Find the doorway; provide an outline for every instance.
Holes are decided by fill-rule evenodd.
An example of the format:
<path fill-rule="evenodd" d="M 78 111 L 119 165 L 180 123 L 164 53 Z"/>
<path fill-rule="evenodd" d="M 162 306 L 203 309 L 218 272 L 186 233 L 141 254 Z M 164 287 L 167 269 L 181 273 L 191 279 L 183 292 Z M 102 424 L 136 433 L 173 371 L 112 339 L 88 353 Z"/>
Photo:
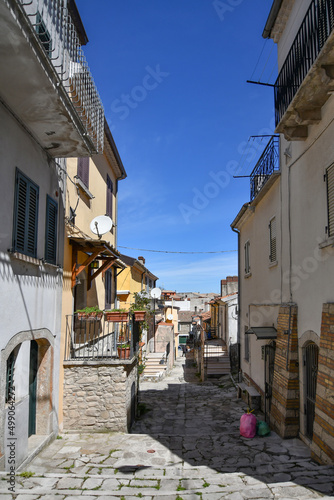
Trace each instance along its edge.
<path fill-rule="evenodd" d="M 265 401 L 264 405 L 265 415 L 265 421 L 269 424 L 270 413 L 271 409 L 272 392 L 274 373 L 274 367 L 276 344 L 275 340 L 270 342 L 270 343 L 264 346 L 265 371 Z"/>
<path fill-rule="evenodd" d="M 38 362 L 38 344 L 34 339 L 30 344 L 30 357 L 29 380 L 29 412 L 28 435 L 29 437 L 34 434 L 36 434 L 36 425 L 37 403 L 37 384 Z"/>
<path fill-rule="evenodd" d="M 316 386 L 317 382 L 318 362 L 318 356 L 319 350 L 318 346 L 314 343 L 309 343 L 304 350 L 305 385 L 305 402 L 306 432 L 306 436 L 312 440 L 313 434 L 313 427 L 315 415 Z"/>

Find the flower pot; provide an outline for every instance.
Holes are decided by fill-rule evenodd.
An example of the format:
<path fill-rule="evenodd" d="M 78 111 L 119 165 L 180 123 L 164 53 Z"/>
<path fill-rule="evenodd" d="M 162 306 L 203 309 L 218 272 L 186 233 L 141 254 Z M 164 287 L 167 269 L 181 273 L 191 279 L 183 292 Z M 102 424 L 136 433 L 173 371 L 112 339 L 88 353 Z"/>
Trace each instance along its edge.
<path fill-rule="evenodd" d="M 129 359 L 130 357 L 130 347 L 122 348 L 124 347 L 118 347 L 117 349 L 118 353 L 118 357 L 121 359 Z"/>
<path fill-rule="evenodd" d="M 144 321 L 145 319 L 146 311 L 134 311 L 135 321 Z"/>
<path fill-rule="evenodd" d="M 103 314 L 102 312 L 93 312 L 89 313 L 83 312 L 78 312 L 77 315 L 77 319 L 82 320 L 91 320 L 89 321 L 99 320 L 102 318 Z"/>
<path fill-rule="evenodd" d="M 128 318 L 128 313 L 126 312 L 120 312 L 114 311 L 116 312 L 105 312 L 105 319 L 106 321 L 119 322 L 127 322 Z"/>

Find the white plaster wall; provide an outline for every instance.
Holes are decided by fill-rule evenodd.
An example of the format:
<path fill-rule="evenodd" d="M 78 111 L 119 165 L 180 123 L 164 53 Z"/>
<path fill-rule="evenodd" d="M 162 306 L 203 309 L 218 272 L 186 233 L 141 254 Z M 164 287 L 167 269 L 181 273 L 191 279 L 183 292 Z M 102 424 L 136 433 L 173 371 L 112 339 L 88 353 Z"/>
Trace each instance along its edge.
<path fill-rule="evenodd" d="M 7 110 L 0 106 L 0 173 L 3 180 L 0 184 L 0 210 L 2 214 L 0 234 L 0 292 L 2 309 L 0 350 L 3 350 L 11 339 L 20 332 L 25 332 L 25 338 L 30 340 L 22 344 L 16 364 L 15 378 L 18 410 L 17 421 L 23 429 L 23 424 L 28 420 L 27 405 L 22 403 L 26 401 L 29 391 L 28 383 L 29 359 L 29 341 L 34 338 L 34 332 L 41 329 L 50 332 L 55 339 L 54 343 L 53 376 L 53 430 L 57 428 L 58 408 L 59 353 L 62 286 L 62 275 L 64 215 L 61 193 L 59 189 L 57 173 L 53 162 L 49 162 L 45 153 L 31 137 L 18 123 Z M 46 198 L 48 194 L 58 202 L 58 267 L 42 263 L 34 264 L 14 258 L 8 251 L 12 246 L 15 178 L 16 167 L 39 186 L 37 259 L 43 259 L 45 248 L 45 228 Z M 27 434 L 20 444 L 21 450 L 26 450 L 27 442 Z M 1 373 L 5 373 L 6 360 L 2 357 Z M 0 434 L 3 438 L 5 430 L 2 423 Z M 4 394 L 0 399 L 4 405 Z"/>
<path fill-rule="evenodd" d="M 312 0 L 295 0 L 292 10 L 278 44 L 278 65 L 279 71 L 282 66 L 285 60 L 298 31 L 307 11 Z"/>
<path fill-rule="evenodd" d="M 229 342 L 234 345 L 237 341 L 238 320 L 238 316 L 236 312 L 236 308 L 238 304 L 238 298 L 236 298 L 228 302 L 228 330 Z"/>
<path fill-rule="evenodd" d="M 190 301 L 186 300 L 182 300 L 184 301 L 173 301 L 173 307 L 177 307 L 181 310 L 179 311 L 190 311 Z M 170 306 L 172 305 L 172 301 L 165 301 L 165 306 Z"/>

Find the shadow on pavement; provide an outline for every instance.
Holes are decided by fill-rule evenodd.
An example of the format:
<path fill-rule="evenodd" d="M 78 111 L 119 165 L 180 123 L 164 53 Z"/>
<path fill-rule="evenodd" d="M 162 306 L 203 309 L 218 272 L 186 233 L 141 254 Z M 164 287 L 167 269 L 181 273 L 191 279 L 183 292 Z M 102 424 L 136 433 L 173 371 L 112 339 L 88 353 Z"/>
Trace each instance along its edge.
<path fill-rule="evenodd" d="M 273 431 L 270 436 L 247 439 L 240 436 L 239 431 L 240 416 L 246 411 L 246 404 L 236 398 L 236 390 L 229 376 L 223 377 L 220 381 L 199 383 L 195 367 L 190 359 L 184 366 L 184 383 L 172 383 L 168 383 L 168 389 L 152 388 L 152 383 L 147 390 L 145 383 L 140 393 L 140 404 L 147 410 L 135 423 L 132 429 L 132 434 L 146 434 L 157 440 L 183 461 L 195 467 L 206 466 L 220 473 L 243 473 L 265 483 L 279 483 L 292 482 L 328 495 L 334 494 L 334 468 L 330 466 L 321 466 L 311 460 L 309 448 L 298 439 L 283 440 Z M 257 418 L 263 421 L 263 413 L 257 412 Z"/>

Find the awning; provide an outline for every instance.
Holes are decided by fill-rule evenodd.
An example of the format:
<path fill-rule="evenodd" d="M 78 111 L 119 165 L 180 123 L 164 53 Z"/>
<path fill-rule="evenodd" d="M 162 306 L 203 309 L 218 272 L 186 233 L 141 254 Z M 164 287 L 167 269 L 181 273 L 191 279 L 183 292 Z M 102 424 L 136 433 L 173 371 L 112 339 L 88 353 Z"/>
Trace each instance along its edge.
<path fill-rule="evenodd" d="M 117 290 L 117 295 L 128 295 L 130 294 L 130 290 Z"/>
<path fill-rule="evenodd" d="M 255 334 L 257 338 L 257 340 L 276 339 L 277 337 L 277 332 L 276 328 L 272 327 L 251 327 L 244 333 L 249 334 Z"/>
<path fill-rule="evenodd" d="M 77 276 L 95 260 L 101 260 L 101 266 L 95 272 L 90 268 L 90 272 L 88 272 L 87 289 L 89 290 L 91 286 L 91 282 L 100 274 L 106 272 L 111 267 L 115 267 L 123 270 L 127 266 L 121 261 L 119 252 L 106 241 L 102 240 L 95 240 L 86 238 L 70 237 L 69 240 L 72 247 L 72 287 L 75 285 Z M 82 264 L 78 263 L 78 252 L 84 252 L 87 256 L 87 257 Z"/>

